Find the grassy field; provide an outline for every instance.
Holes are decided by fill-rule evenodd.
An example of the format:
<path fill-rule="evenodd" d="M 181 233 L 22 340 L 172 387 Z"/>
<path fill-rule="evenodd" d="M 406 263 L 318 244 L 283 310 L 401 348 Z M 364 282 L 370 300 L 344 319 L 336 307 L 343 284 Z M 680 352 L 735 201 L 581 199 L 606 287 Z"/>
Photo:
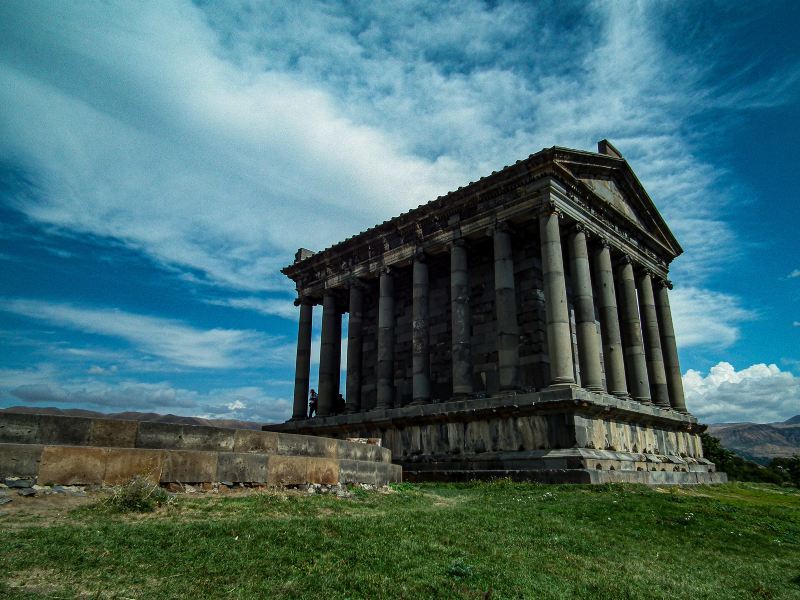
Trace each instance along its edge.
<path fill-rule="evenodd" d="M 455 485 L 399 485 L 394 493 L 358 492 L 351 498 L 271 492 L 238 497 L 188 496 L 149 515 L 114 515 L 86 506 L 54 519 L 19 512 L 0 519 L 0 598 L 53 598 L 93 597 L 104 598 L 609 598 L 800 598 L 800 491 L 748 483 L 712 487 L 651 489 L 637 486 L 546 486 L 502 482 Z"/>

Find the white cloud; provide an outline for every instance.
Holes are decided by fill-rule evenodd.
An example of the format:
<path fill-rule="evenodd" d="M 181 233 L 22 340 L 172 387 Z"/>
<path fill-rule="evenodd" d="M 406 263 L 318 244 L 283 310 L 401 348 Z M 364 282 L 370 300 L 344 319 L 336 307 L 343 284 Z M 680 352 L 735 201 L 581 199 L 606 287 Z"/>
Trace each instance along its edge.
<path fill-rule="evenodd" d="M 135 411 L 167 413 L 208 418 L 249 420 L 259 422 L 280 422 L 291 416 L 291 403 L 286 399 L 269 395 L 261 388 L 255 386 L 213 389 L 205 393 L 173 386 L 168 382 L 145 383 L 133 380 L 127 380 L 111 383 L 90 379 L 61 382 L 54 374 L 23 370 L 15 373 L 10 371 L 6 373 L 14 382 L 27 381 L 18 385 L 10 384 L 5 378 L 0 386 L 0 403 L 10 405 L 22 403 L 34 405 L 67 408 L 77 406 L 103 412 Z"/>
<path fill-rule="evenodd" d="M 321 248 L 545 146 L 557 144 L 590 149 L 595 140 L 610 136 L 630 160 L 688 251 L 676 266 L 676 276 L 696 284 L 736 251 L 735 235 L 718 216 L 727 199 L 719 169 L 697 159 L 698 136 L 685 133 L 685 121 L 700 110 L 732 104 L 703 83 L 712 55 L 693 62 L 670 51 L 661 35 L 668 12 L 654 4 L 596 3 L 564 10 L 573 28 L 556 29 L 551 7 L 513 2 L 362 4 L 356 9 L 314 2 L 194 5 L 180 1 L 136 6 L 124 4 L 72 5 L 30 2 L 0 6 L 4 27 L 0 42 L 0 150 L 34 175 L 43 197 L 19 201 L 19 207 L 34 219 L 76 231 L 114 237 L 195 279 L 247 290 L 289 289 L 279 270 L 297 247 Z M 736 107 L 764 104 L 763 86 L 736 90 Z"/>
<path fill-rule="evenodd" d="M 735 296 L 693 287 L 678 287 L 670 292 L 670 300 L 677 340 L 680 347 L 704 346 L 719 349 L 727 348 L 739 339 L 738 325 L 742 322 L 755 319 L 758 314 L 742 307 L 739 299 Z"/>
<path fill-rule="evenodd" d="M 794 269 L 793 271 L 789 273 L 788 278 L 796 278 L 800 277 L 800 269 Z"/>
<path fill-rule="evenodd" d="M 703 422 L 711 423 L 732 422 L 778 422 L 800 413 L 800 378 L 787 371 L 782 371 L 774 364 L 756 364 L 738 371 L 730 363 L 720 362 L 709 370 L 708 375 L 689 369 L 683 377 L 688 409 Z"/>
<path fill-rule="evenodd" d="M 125 340 L 140 352 L 160 358 L 177 365 L 198 368 L 237 368 L 268 363 L 288 364 L 294 347 L 284 340 L 270 337 L 255 331 L 214 328 L 207 330 L 195 328 L 179 321 L 109 309 L 80 307 L 72 305 L 22 299 L 5 300 L 2 308 L 6 311 L 44 321 L 63 327 Z"/>
<path fill-rule="evenodd" d="M 286 319 L 296 321 L 299 319 L 299 309 L 293 303 L 293 298 L 272 298 L 244 297 L 241 298 L 207 299 L 208 304 L 223 306 L 252 311 L 266 315 L 273 316 L 277 316 Z"/>
<path fill-rule="evenodd" d="M 793 323 L 793 327 L 800 327 L 800 321 L 794 321 Z"/>

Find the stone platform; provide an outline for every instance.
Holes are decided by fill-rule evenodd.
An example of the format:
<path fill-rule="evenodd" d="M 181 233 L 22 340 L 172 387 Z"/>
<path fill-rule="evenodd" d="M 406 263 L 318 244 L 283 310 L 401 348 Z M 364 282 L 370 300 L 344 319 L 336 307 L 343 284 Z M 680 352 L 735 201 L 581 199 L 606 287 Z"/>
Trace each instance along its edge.
<path fill-rule="evenodd" d="M 716 472 L 715 465 L 703 457 L 699 435 L 704 429 L 693 416 L 676 411 L 575 387 L 565 387 L 539 392 L 502 394 L 486 398 L 476 398 L 290 421 L 284 424 L 264 426 L 264 430 L 321 435 L 332 437 L 380 437 L 392 453 L 392 460 L 403 467 L 404 478 L 411 481 L 434 480 L 451 481 L 498 477 L 553 483 L 603 483 L 622 482 L 652 484 L 713 484 L 727 481 L 726 474 Z"/>
<path fill-rule="evenodd" d="M 318 437 L 257 431 L 107 419 L 12 413 L 0 413 L 0 477 L 18 477 L 36 480 L 40 484 L 119 484 L 136 475 L 144 475 L 162 484 L 175 483 L 193 484 L 223 482 L 257 485 L 272 485 L 360 483 L 383 485 L 402 480 L 401 467 L 391 464 L 390 450 L 379 446 Z"/>

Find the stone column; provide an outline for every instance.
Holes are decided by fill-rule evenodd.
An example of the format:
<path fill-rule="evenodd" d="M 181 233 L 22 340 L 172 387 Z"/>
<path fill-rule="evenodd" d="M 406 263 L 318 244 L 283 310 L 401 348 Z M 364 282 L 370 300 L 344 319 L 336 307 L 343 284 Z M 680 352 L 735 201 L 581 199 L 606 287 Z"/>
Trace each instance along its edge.
<path fill-rule="evenodd" d="M 646 357 L 647 369 L 653 403 L 663 408 L 670 408 L 669 396 L 662 351 L 658 321 L 657 317 L 651 276 L 649 272 L 645 271 L 638 278 L 638 296 L 641 315 L 643 339 Z"/>
<path fill-rule="evenodd" d="M 355 281 L 350 285 L 349 296 L 349 315 L 347 357 L 346 393 L 346 407 L 348 413 L 359 412 L 361 405 L 361 390 L 362 332 L 362 321 L 363 291 L 361 283 Z"/>
<path fill-rule="evenodd" d="M 512 250 L 510 230 L 506 223 L 498 223 L 493 232 L 494 260 L 495 290 L 499 384 L 501 390 L 510 390 L 518 387 L 519 358 L 519 339 Z"/>
<path fill-rule="evenodd" d="M 610 394 L 623 398 L 629 397 L 626 385 L 624 362 L 617 303 L 610 252 L 610 248 L 607 242 L 603 241 L 601 245 L 594 254 L 595 272 L 597 279 L 598 301 L 603 348 L 604 362 L 607 389 Z"/>
<path fill-rule="evenodd" d="M 310 371 L 313 305 L 309 299 L 299 299 L 300 315 L 298 331 L 293 410 L 292 420 L 307 418 Z"/>
<path fill-rule="evenodd" d="M 334 335 L 335 339 L 333 364 L 334 380 L 334 390 L 333 394 L 334 402 L 331 413 L 333 413 L 336 405 L 335 400 L 341 392 L 341 367 L 342 335 L 342 313 L 337 309 L 335 315 L 335 331 Z"/>
<path fill-rule="evenodd" d="M 635 400 L 647 404 L 651 404 L 651 398 L 642 338 L 642 333 L 638 307 L 637 293 L 632 264 L 629 257 L 625 256 L 619 268 L 619 277 L 621 294 L 624 352 L 630 377 L 631 393 Z"/>
<path fill-rule="evenodd" d="M 471 318 L 469 300 L 468 261 L 466 245 L 463 240 L 456 240 L 451 247 L 451 302 L 452 362 L 453 396 L 471 395 L 473 393 L 470 332 Z"/>
<path fill-rule="evenodd" d="M 393 276 L 387 268 L 381 273 L 380 280 L 378 315 L 377 393 L 376 409 L 385 409 L 392 408 L 394 392 L 394 328 L 395 324 L 394 309 L 394 283 Z"/>
<path fill-rule="evenodd" d="M 603 391 L 602 380 L 602 372 L 600 360 L 600 347 L 597 333 L 589 258 L 585 232 L 582 226 L 578 225 L 571 236 L 571 258 L 574 292 L 578 351 L 582 386 L 588 390 L 598 392 Z"/>
<path fill-rule="evenodd" d="M 431 397 L 430 388 L 430 361 L 429 338 L 429 291 L 428 268 L 425 255 L 419 251 L 415 257 L 413 263 L 412 322 L 412 403 L 417 404 L 429 402 Z"/>
<path fill-rule="evenodd" d="M 550 386 L 575 385 L 571 337 L 564 268 L 560 234 L 559 216 L 555 210 L 548 209 L 539 219 L 545 304 L 546 323 L 550 368 Z"/>
<path fill-rule="evenodd" d="M 688 414 L 685 402 L 681 373 L 668 293 L 668 289 L 671 289 L 671 284 L 667 281 L 659 281 L 655 299 L 659 325 L 667 381 L 671 405 L 674 410 Z"/>
<path fill-rule="evenodd" d="M 321 417 L 331 415 L 334 404 L 336 386 L 335 381 L 338 376 L 338 370 L 336 366 L 336 346 L 341 344 L 337 337 L 337 322 L 339 318 L 335 295 L 332 290 L 326 290 L 323 299 L 323 311 L 319 371 L 318 407 L 317 414 Z"/>

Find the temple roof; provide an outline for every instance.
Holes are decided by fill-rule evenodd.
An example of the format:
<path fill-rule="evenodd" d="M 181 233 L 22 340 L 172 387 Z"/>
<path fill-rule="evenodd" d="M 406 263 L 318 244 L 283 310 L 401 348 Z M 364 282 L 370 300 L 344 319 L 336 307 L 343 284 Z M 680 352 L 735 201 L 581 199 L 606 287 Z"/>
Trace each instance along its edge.
<path fill-rule="evenodd" d="M 598 152 L 590 152 L 555 146 L 540 151 L 466 185 L 347 238 L 323 250 L 313 253 L 303 249 L 298 251 L 295 262 L 281 271 L 291 278 L 310 264 L 316 264 L 341 255 L 351 248 L 359 247 L 372 241 L 408 228 L 424 220 L 441 220 L 446 228 L 447 218 L 467 206 L 507 191 L 533 175 L 553 177 L 573 192 L 597 206 L 616 215 L 628 227 L 646 235 L 660 250 L 659 254 L 668 263 L 683 251 L 646 191 L 625 159 L 606 139 L 598 143 Z"/>

